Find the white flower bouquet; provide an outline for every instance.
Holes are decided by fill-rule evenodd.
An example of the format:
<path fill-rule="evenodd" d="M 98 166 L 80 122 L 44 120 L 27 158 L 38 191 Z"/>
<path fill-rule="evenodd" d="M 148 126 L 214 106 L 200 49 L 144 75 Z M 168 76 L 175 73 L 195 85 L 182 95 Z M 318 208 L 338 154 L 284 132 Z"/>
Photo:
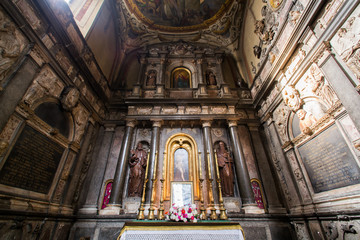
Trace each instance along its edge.
<path fill-rule="evenodd" d="M 195 204 L 189 204 L 179 207 L 174 203 L 169 210 L 170 211 L 165 213 L 166 217 L 166 220 L 169 220 L 179 222 L 179 221 L 186 222 L 192 222 L 196 223 L 198 220 L 199 215 Z"/>

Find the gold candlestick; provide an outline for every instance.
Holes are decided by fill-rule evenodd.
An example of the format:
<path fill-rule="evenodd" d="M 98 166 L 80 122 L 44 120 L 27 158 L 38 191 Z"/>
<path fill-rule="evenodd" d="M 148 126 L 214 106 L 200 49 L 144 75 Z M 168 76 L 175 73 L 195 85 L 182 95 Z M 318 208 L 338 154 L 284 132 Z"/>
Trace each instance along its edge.
<path fill-rule="evenodd" d="M 211 220 L 215 220 L 217 219 L 216 210 L 214 207 L 214 200 L 212 186 L 212 182 L 213 180 L 211 176 L 211 169 L 210 165 L 209 152 L 207 152 L 208 169 L 209 179 L 209 189 L 210 209 L 211 212 L 210 217 Z"/>
<path fill-rule="evenodd" d="M 153 178 L 151 179 L 152 183 L 152 191 L 150 205 L 148 219 L 150 220 L 154 220 L 155 218 L 154 212 L 155 208 L 154 209 L 155 193 L 155 186 L 157 179 L 156 180 L 157 162 L 157 157 L 158 153 L 156 150 L 155 154 L 154 165 L 153 174 Z"/>
<path fill-rule="evenodd" d="M 206 213 L 204 206 L 203 189 L 203 182 L 204 180 L 202 175 L 201 158 L 201 152 L 199 152 L 199 170 L 200 192 L 200 203 L 201 201 L 200 210 L 200 219 L 202 220 L 207 220 Z"/>
<path fill-rule="evenodd" d="M 227 216 L 226 214 L 226 210 L 224 206 L 222 194 L 221 183 L 220 175 L 219 173 L 218 164 L 217 153 L 215 149 L 215 161 L 217 177 L 218 188 L 219 194 L 220 212 L 220 218 L 221 220 L 225 220 L 229 218 Z"/>
<path fill-rule="evenodd" d="M 148 152 L 147 159 L 147 163 L 145 172 L 145 176 L 144 180 L 142 196 L 141 204 L 139 210 L 139 212 L 137 218 L 139 220 L 143 220 L 145 219 L 144 212 L 145 208 L 144 210 L 145 197 L 146 185 L 148 181 L 147 177 L 148 175 L 149 158 L 150 152 Z"/>
<path fill-rule="evenodd" d="M 164 212 L 163 196 L 163 185 L 165 180 L 162 178 L 161 180 L 160 178 L 161 184 L 161 190 L 160 205 L 158 217 L 159 220 L 163 220 L 165 219 Z"/>

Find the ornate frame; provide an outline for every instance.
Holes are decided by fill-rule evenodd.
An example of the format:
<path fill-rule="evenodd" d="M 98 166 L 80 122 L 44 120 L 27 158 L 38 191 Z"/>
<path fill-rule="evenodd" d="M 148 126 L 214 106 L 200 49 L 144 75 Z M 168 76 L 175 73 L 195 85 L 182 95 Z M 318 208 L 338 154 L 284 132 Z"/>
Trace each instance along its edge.
<path fill-rule="evenodd" d="M 192 75 L 190 70 L 185 67 L 177 67 L 173 69 L 171 73 L 171 77 L 170 80 L 171 84 L 171 88 L 179 88 L 175 86 L 174 80 L 174 76 L 177 71 L 181 70 L 186 71 L 189 77 L 189 87 L 187 88 L 192 88 Z"/>
<path fill-rule="evenodd" d="M 165 147 L 163 169 L 163 175 L 165 180 L 164 187 L 163 197 L 165 201 L 171 200 L 171 183 L 174 178 L 174 171 L 173 173 L 174 165 L 174 154 L 177 149 L 182 148 L 188 151 L 189 155 L 189 182 L 193 182 L 193 200 L 199 200 L 199 177 L 198 154 L 198 150 L 197 145 L 194 139 L 190 136 L 184 133 L 178 133 L 171 136 L 167 141 Z"/>

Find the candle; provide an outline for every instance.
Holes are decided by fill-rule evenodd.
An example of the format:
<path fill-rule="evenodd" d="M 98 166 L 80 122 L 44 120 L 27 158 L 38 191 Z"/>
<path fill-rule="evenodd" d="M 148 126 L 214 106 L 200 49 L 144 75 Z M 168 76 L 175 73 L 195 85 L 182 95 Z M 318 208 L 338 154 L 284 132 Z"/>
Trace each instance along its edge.
<path fill-rule="evenodd" d="M 217 179 L 219 179 L 220 178 L 219 173 L 218 164 L 217 153 L 215 149 L 214 151 L 215 157 L 215 161 L 216 171 Z"/>
<path fill-rule="evenodd" d="M 199 152 L 199 174 L 201 180 L 202 178 L 202 173 L 201 160 L 201 152 Z"/>
<path fill-rule="evenodd" d="M 157 163 L 157 157 L 158 153 L 156 150 L 155 154 L 154 165 L 153 175 L 153 179 L 156 179 Z"/>
<path fill-rule="evenodd" d="M 207 157 L 208 165 L 208 169 L 209 179 L 211 179 L 212 178 L 211 175 L 211 173 L 210 161 L 209 156 L 209 152 L 207 152 Z"/>
<path fill-rule="evenodd" d="M 150 150 L 147 155 L 147 162 L 145 175 L 145 179 L 147 179 L 148 171 L 149 160 Z"/>

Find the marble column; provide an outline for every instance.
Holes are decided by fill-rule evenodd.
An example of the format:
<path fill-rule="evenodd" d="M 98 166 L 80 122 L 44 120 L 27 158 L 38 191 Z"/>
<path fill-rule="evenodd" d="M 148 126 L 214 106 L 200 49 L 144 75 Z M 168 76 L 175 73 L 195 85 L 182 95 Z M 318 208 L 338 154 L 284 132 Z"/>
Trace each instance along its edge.
<path fill-rule="evenodd" d="M 258 165 L 264 192 L 264 200 L 267 204 L 267 209 L 269 213 L 286 213 L 286 210 L 282 204 L 279 198 L 280 194 L 277 185 L 278 185 L 273 176 L 273 172 L 268 160 L 265 150 L 263 142 L 259 130 L 259 126 L 256 124 L 248 124 L 249 129 Z"/>
<path fill-rule="evenodd" d="M 256 213 L 259 209 L 256 204 L 254 199 L 254 195 L 252 190 L 248 171 L 245 159 L 239 138 L 238 134 L 237 123 L 235 120 L 228 121 L 230 136 L 234 155 L 235 171 L 236 169 L 237 180 L 240 192 L 242 202 L 244 207 L 245 213 Z"/>
<path fill-rule="evenodd" d="M 96 214 L 98 210 L 99 200 L 102 196 L 101 189 L 103 182 L 102 182 L 105 171 L 107 161 L 109 152 L 111 145 L 114 133 L 114 125 L 106 125 L 104 135 L 102 140 L 100 144 L 101 144 L 99 152 L 96 159 L 96 166 L 93 171 L 91 175 L 92 176 L 88 192 L 87 190 L 87 195 L 85 203 L 81 209 L 79 209 L 79 213 L 86 214 Z"/>
<path fill-rule="evenodd" d="M 120 152 L 119 159 L 117 164 L 113 183 L 112 188 L 111 196 L 109 202 L 106 214 L 119 214 L 121 210 L 122 206 L 122 199 L 124 188 L 126 172 L 128 165 L 128 161 L 129 153 L 131 145 L 131 141 L 136 121 L 132 120 L 128 120 L 126 124 L 126 128 L 125 133 Z"/>
<path fill-rule="evenodd" d="M 204 158 L 204 162 L 205 162 L 207 166 L 207 152 L 209 153 L 209 157 L 210 167 L 204 169 L 210 169 L 211 173 L 211 177 L 213 180 L 212 184 L 213 188 L 212 190 L 214 199 L 214 202 L 216 202 L 218 198 L 218 193 L 216 185 L 216 179 L 215 164 L 215 160 L 213 152 L 213 143 L 211 133 L 211 121 L 209 120 L 204 120 L 202 123 L 204 140 L 205 150 L 204 155 L 203 153 Z M 208 174 L 207 170 L 205 174 L 202 175 L 206 176 L 208 175 Z"/>
<path fill-rule="evenodd" d="M 151 197 L 152 191 L 152 183 L 154 183 L 150 180 L 153 178 L 154 166 L 156 154 L 156 152 L 158 152 L 157 159 L 158 157 L 157 161 L 159 161 L 159 157 L 160 155 L 159 150 L 160 130 L 162 121 L 158 120 L 154 120 L 152 126 L 152 134 L 151 139 L 150 154 L 149 158 L 148 175 L 147 175 L 149 180 L 147 183 L 145 197 L 145 202 L 146 204 L 150 204 Z M 156 176 L 160 176 L 162 175 L 158 175 Z M 159 167 L 159 162 L 158 165 Z M 159 178 L 158 181 L 159 183 Z"/>

